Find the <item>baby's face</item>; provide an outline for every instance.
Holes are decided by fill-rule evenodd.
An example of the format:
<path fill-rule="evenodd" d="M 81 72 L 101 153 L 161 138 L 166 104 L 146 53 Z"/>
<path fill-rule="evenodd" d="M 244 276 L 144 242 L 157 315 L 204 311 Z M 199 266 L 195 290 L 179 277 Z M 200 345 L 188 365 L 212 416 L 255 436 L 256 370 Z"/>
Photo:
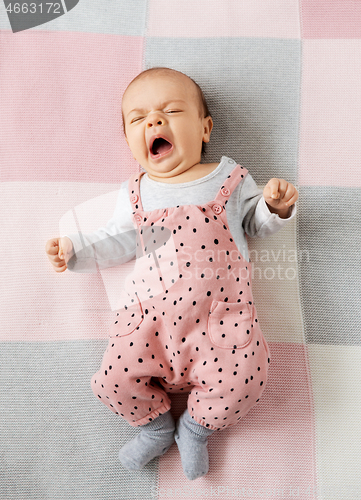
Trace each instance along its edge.
<path fill-rule="evenodd" d="M 189 169 L 200 162 L 201 156 L 202 142 L 208 142 L 212 126 L 212 118 L 202 118 L 197 91 L 192 81 L 182 75 L 162 74 L 149 75 L 134 82 L 127 90 L 123 98 L 122 107 L 125 127 L 126 139 L 134 157 L 147 172 L 151 178 L 165 182 Z"/>

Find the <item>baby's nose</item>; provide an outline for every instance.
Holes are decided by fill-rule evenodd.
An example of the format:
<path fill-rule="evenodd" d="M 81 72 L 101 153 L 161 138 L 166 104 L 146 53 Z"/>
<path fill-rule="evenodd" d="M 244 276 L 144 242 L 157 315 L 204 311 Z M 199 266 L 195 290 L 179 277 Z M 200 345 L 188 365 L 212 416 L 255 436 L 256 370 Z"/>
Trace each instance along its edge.
<path fill-rule="evenodd" d="M 165 120 L 162 117 L 158 116 L 150 116 L 148 120 L 147 127 L 150 128 L 154 126 L 160 125 L 164 125 L 165 124 Z"/>

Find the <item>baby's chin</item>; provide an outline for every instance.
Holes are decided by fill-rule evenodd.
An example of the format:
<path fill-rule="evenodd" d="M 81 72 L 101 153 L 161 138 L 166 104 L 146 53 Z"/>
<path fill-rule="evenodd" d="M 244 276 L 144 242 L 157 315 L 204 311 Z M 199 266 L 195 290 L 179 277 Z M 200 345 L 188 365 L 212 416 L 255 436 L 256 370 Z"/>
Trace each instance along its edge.
<path fill-rule="evenodd" d="M 142 166 L 147 173 L 150 178 L 166 182 L 169 180 L 174 179 L 186 171 L 193 166 L 193 165 L 182 162 L 158 162 L 160 163 L 151 162 L 150 161 L 148 165 Z"/>

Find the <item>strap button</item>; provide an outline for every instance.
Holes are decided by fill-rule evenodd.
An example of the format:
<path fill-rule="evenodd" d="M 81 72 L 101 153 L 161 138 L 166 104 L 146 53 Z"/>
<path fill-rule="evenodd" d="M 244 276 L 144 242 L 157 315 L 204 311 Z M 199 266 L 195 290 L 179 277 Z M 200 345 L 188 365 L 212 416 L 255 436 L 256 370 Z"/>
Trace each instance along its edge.
<path fill-rule="evenodd" d="M 135 195 L 135 194 L 131 196 L 130 201 L 133 203 L 137 203 L 137 202 L 139 199 L 138 195 Z"/>
<path fill-rule="evenodd" d="M 224 196 L 229 196 L 230 194 L 230 190 L 227 188 L 223 187 L 221 190 L 221 194 Z"/>
<path fill-rule="evenodd" d="M 142 221 L 142 216 L 138 214 L 136 214 L 135 213 L 134 218 L 136 222 L 136 223 L 140 224 Z"/>
<path fill-rule="evenodd" d="M 219 204 L 214 204 L 212 208 L 212 209 L 215 214 L 219 215 L 223 210 L 222 206 Z"/>

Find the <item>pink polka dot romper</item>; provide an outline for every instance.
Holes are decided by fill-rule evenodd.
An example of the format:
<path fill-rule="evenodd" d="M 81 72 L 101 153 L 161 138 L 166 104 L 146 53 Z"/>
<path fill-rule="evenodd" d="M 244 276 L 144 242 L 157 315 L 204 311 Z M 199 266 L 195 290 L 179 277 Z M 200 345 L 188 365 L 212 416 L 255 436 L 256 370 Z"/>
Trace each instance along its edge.
<path fill-rule="evenodd" d="M 265 387 L 269 363 L 269 350 L 260 328 L 252 295 L 250 279 L 250 265 L 239 252 L 228 226 L 225 207 L 234 189 L 247 176 L 247 170 L 237 165 L 220 188 L 215 199 L 203 205 L 185 205 L 145 212 L 142 208 L 139 185 L 142 174 L 134 175 L 128 183 L 135 227 L 138 231 L 137 252 L 134 269 L 126 280 L 123 307 L 118 310 L 111 328 L 111 337 L 99 371 L 92 377 L 92 388 L 95 395 L 114 413 L 120 415 L 133 426 L 141 426 L 169 410 L 171 405 L 168 392 L 188 391 L 188 412 L 200 424 L 211 429 L 221 429 L 237 423 L 258 401 Z"/>

